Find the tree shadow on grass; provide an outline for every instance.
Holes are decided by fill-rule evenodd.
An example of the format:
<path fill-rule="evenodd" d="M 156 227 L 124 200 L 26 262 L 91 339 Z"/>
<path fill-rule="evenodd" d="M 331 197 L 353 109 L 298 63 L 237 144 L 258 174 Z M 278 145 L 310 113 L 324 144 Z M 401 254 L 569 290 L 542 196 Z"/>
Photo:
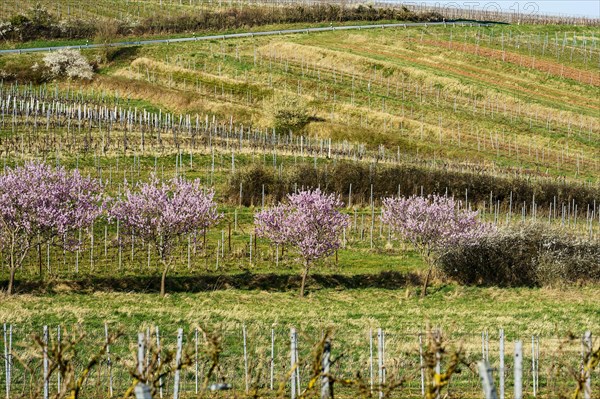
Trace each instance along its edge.
<path fill-rule="evenodd" d="M 247 290 L 255 290 L 277 292 L 298 291 L 302 278 L 298 275 L 266 273 L 255 274 L 248 272 L 237 274 L 223 275 L 173 276 L 167 277 L 166 286 L 167 293 L 193 293 L 232 289 Z M 102 292 L 119 292 L 156 293 L 160 292 L 160 275 L 152 276 L 89 277 L 75 280 L 41 281 L 15 281 L 16 293 L 47 294 L 64 292 L 77 293 Z M 332 274 L 314 274 L 309 277 L 309 290 L 313 291 L 321 289 L 361 289 L 374 288 L 394 290 L 421 284 L 421 277 L 414 273 L 405 273 L 390 271 L 385 271 L 374 274 L 360 274 L 354 275 Z M 6 281 L 0 281 L 0 287 L 6 286 Z"/>
<path fill-rule="evenodd" d="M 141 47 L 139 46 L 130 46 L 126 47 L 111 48 L 108 57 L 108 61 L 113 62 L 130 62 L 137 58 L 139 51 Z"/>

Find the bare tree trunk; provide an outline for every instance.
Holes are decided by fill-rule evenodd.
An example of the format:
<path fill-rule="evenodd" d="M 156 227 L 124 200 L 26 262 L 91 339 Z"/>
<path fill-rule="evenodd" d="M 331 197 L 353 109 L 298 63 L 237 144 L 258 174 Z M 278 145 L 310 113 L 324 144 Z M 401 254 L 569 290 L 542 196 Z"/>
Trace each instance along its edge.
<path fill-rule="evenodd" d="M 14 279 L 15 277 L 16 268 L 12 267 L 10 269 L 9 283 L 7 291 L 7 293 L 9 296 L 13 294 Z"/>
<path fill-rule="evenodd" d="M 164 297 L 166 293 L 166 287 L 165 289 L 166 283 L 166 278 L 168 271 L 170 267 L 170 263 L 163 259 L 161 262 L 163 265 L 163 270 L 161 278 L 160 291 L 160 297 Z"/>
<path fill-rule="evenodd" d="M 421 294 L 421 298 L 424 298 L 427 294 L 427 290 L 429 282 L 433 267 L 433 265 L 430 265 L 424 281 L 423 288 Z"/>
<path fill-rule="evenodd" d="M 38 256 L 39 272 L 39 277 L 42 282 L 44 278 L 43 273 L 42 257 L 41 252 L 41 244 L 42 243 L 38 242 L 37 247 Z"/>
<path fill-rule="evenodd" d="M 160 290 L 160 296 L 163 297 L 165 296 L 165 288 L 166 282 L 167 268 L 164 268 L 163 271 L 161 279 Z"/>
<path fill-rule="evenodd" d="M 310 263 L 307 261 L 306 261 L 302 275 L 302 279 L 300 291 L 300 297 L 304 297 L 305 287 L 306 281 L 309 271 L 310 267 Z"/>
<path fill-rule="evenodd" d="M 421 294 L 421 298 L 425 298 L 427 294 L 427 290 L 431 276 L 433 269 L 434 265 L 434 261 L 431 255 L 432 254 L 431 249 L 428 248 L 425 253 L 425 257 L 429 266 L 429 268 L 426 276 L 424 281 L 423 288 Z"/>

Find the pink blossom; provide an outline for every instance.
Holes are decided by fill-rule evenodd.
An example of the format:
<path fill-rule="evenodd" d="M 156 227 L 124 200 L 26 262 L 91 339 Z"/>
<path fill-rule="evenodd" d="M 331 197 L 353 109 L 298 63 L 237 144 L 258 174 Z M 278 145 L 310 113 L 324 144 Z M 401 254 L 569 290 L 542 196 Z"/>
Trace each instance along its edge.
<path fill-rule="evenodd" d="M 45 164 L 32 162 L 13 169 L 7 168 L 4 174 L 0 176 L 0 245 L 11 270 L 11 277 L 9 283 L 9 293 L 11 292 L 15 269 L 19 267 L 32 246 L 58 238 L 58 244 L 63 244 L 69 249 L 75 248 L 79 243 L 74 237 L 74 233 L 83 228 L 90 226 L 102 211 L 102 193 L 100 183 L 88 177 L 82 177 L 78 171 L 68 172 L 63 167 L 53 168 Z"/>
<path fill-rule="evenodd" d="M 313 191 L 302 191 L 296 194 L 288 195 L 288 202 L 260 212 L 255 216 L 256 231 L 259 237 L 265 237 L 278 244 L 287 244 L 296 247 L 303 258 L 308 261 L 313 261 L 331 255 L 340 245 L 340 236 L 344 227 L 348 225 L 348 216 L 341 213 L 336 209 L 344 205 L 334 194 L 326 195 L 317 189 Z"/>
<path fill-rule="evenodd" d="M 305 280 L 312 262 L 335 252 L 340 246 L 340 235 L 349 222 L 348 216 L 341 213 L 336 209 L 344 205 L 334 194 L 327 195 L 316 189 L 288 195 L 287 201 L 272 208 L 263 210 L 255 215 L 255 229 L 258 236 L 267 238 L 277 244 L 289 245 L 297 249 L 304 260 L 305 265 L 300 296 L 303 296 Z"/>
<path fill-rule="evenodd" d="M 421 253 L 429 264 L 429 268 L 425 278 L 421 295 L 425 296 L 433 267 L 441 252 L 453 246 L 465 243 L 476 242 L 488 232 L 493 229 L 490 225 L 482 222 L 478 219 L 478 212 L 460 209 L 460 204 L 453 199 L 445 196 L 432 195 L 427 197 L 418 196 L 391 198 L 384 199 L 382 221 L 390 225 L 391 229 L 412 243 Z"/>
<path fill-rule="evenodd" d="M 459 208 L 459 204 L 453 198 L 435 195 L 431 195 L 427 197 L 418 196 L 389 198 L 384 199 L 382 220 L 395 231 L 418 247 L 423 246 L 431 249 L 444 247 L 479 240 L 491 227 L 478 219 L 478 212 Z"/>
<path fill-rule="evenodd" d="M 194 232 L 204 233 L 219 220 L 221 216 L 217 211 L 217 207 L 212 190 L 204 191 L 200 186 L 200 180 L 188 181 L 182 178 L 176 178 L 166 182 L 159 182 L 154 176 L 150 182 L 138 184 L 135 191 L 128 188 L 121 198 L 116 199 L 109 210 L 109 219 L 119 221 L 125 233 L 129 235 L 133 234 L 149 242 L 153 242 L 164 267 L 160 293 L 164 295 L 164 287 L 166 275 L 171 263 L 171 252 L 177 240 L 187 234 Z"/>

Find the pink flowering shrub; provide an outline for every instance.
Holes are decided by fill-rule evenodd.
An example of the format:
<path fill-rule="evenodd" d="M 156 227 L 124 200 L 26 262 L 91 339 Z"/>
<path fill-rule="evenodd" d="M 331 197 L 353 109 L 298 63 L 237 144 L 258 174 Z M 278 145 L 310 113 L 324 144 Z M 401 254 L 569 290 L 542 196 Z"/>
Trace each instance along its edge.
<path fill-rule="evenodd" d="M 344 228 L 349 224 L 349 218 L 337 210 L 344 205 L 335 194 L 326 195 L 317 189 L 288 195 L 287 201 L 272 208 L 263 210 L 255 215 L 255 229 L 258 236 L 266 238 L 277 244 L 284 245 L 289 245 L 295 248 L 303 259 L 304 263 L 300 296 L 303 296 L 307 276 L 313 263 L 317 260 L 332 254 L 341 246 L 340 237 Z"/>
<path fill-rule="evenodd" d="M 149 182 L 139 184 L 136 191 L 127 189 L 123 196 L 115 201 L 109 211 L 109 219 L 118 220 L 125 233 L 129 235 L 134 234 L 148 242 L 153 243 L 163 267 L 161 283 L 161 296 L 165 295 L 165 279 L 172 262 L 172 251 L 178 240 L 184 236 L 193 232 L 205 233 L 209 228 L 217 223 L 221 216 L 217 210 L 217 205 L 213 198 L 215 193 L 211 190 L 205 191 L 201 188 L 199 180 L 189 181 L 179 177 L 166 182 L 160 182 L 154 178 Z"/>
<path fill-rule="evenodd" d="M 54 168 L 42 163 L 28 163 L 13 169 L 7 168 L 0 178 L 0 247 L 10 272 L 8 294 L 12 294 L 15 274 L 32 247 L 56 240 L 55 244 L 61 245 L 68 249 L 75 249 L 79 244 L 74 233 L 91 225 L 102 211 L 102 193 L 100 184 L 91 178 L 81 176 L 77 170 L 68 173 L 64 168 Z"/>
<path fill-rule="evenodd" d="M 384 199 L 382 219 L 384 223 L 389 224 L 392 230 L 414 245 L 425 258 L 430 266 L 424 284 L 422 295 L 426 295 L 427 285 L 434 265 L 438 256 L 447 249 L 460 244 L 467 244 L 471 242 L 476 242 L 489 232 L 493 228 L 488 224 L 481 222 L 478 217 L 478 212 L 459 208 L 461 204 L 450 197 L 431 195 L 427 197 L 417 196 L 405 197 L 393 197 Z"/>

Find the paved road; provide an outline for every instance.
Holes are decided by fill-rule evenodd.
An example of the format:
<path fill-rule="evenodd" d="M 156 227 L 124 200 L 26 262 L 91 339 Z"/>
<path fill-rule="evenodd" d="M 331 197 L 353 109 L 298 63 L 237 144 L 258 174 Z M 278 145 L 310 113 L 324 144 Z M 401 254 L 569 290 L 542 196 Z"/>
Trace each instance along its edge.
<path fill-rule="evenodd" d="M 203 36 L 197 36 L 181 38 L 134 41 L 118 42 L 109 44 L 110 47 L 137 46 L 144 45 L 177 43 L 186 42 L 229 39 L 262 36 L 292 34 L 317 32 L 332 31 L 395 28 L 421 27 L 441 25 L 475 26 L 484 26 L 484 23 L 462 22 L 430 22 L 426 23 L 407 23 L 385 24 L 361 25 L 339 26 L 293 29 L 270 31 Z M 0 50 L 0 54 L 17 54 L 35 52 L 42 52 L 53 51 L 61 49 L 86 49 L 101 48 L 106 45 L 101 44 L 91 44 L 87 45 L 74 45 L 50 47 Z"/>

